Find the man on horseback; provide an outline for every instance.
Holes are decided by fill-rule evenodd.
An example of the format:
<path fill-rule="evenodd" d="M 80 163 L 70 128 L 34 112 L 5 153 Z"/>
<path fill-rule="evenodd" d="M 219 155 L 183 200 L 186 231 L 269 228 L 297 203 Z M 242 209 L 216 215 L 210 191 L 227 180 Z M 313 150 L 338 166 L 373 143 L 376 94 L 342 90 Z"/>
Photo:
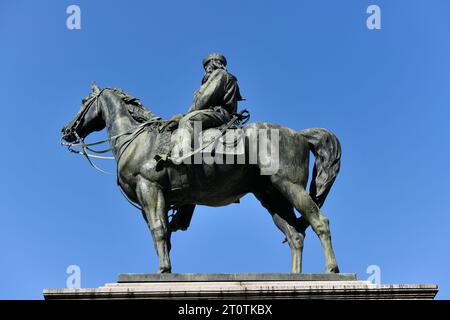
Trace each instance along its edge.
<path fill-rule="evenodd" d="M 253 193 L 272 216 L 277 227 L 284 233 L 291 249 L 291 273 L 300 273 L 302 269 L 302 254 L 305 231 L 309 224 L 319 238 L 325 254 L 326 272 L 338 273 L 339 271 L 331 241 L 329 221 L 320 209 L 324 202 L 340 170 L 341 148 L 338 138 L 331 132 L 321 127 L 297 131 L 276 124 L 256 122 L 242 129 L 244 135 L 259 129 L 263 134 L 257 142 L 256 163 L 230 163 L 215 171 L 213 165 L 202 172 L 193 170 L 193 166 L 168 167 L 166 174 L 156 174 L 150 165 L 157 147 L 164 144 L 157 140 L 171 138 L 171 133 L 165 130 L 172 122 L 164 122 L 149 110 L 142 112 L 145 108 L 138 100 L 118 89 L 93 87 L 94 92 L 83 100 L 82 108 L 62 130 L 62 144 L 68 147 L 69 151 L 83 155 L 94 168 L 91 158 L 96 156 L 87 151 L 101 154 L 112 150 L 117 167 L 117 182 L 128 200 L 141 210 L 151 232 L 159 262 L 158 273 L 171 273 L 170 251 L 171 245 L 170 241 L 171 233 L 177 230 L 185 230 L 188 226 L 196 205 L 200 204 L 215 207 L 231 204 L 246 194 Z M 236 81 L 226 72 L 224 58 L 219 57 L 205 62 L 207 74 L 201 88 L 197 93 L 190 113 L 205 115 L 196 111 L 213 109 L 209 118 L 225 121 L 223 117 L 234 111 L 240 96 Z M 109 138 L 95 143 L 85 143 L 84 139 L 92 132 L 107 129 Z M 188 174 L 187 179 L 188 188 L 176 193 L 173 182 L 179 179 L 184 168 Z M 306 190 L 310 166 L 310 152 L 315 156 L 309 194 Z M 109 141 L 111 148 L 97 151 L 89 147 Z M 233 115 L 224 129 L 236 121 L 240 126 L 238 115 Z M 168 211 L 174 208 L 178 212 L 168 222 Z M 267 166 L 276 165 L 276 171 L 264 172 Z M 271 177 L 257 177 L 257 171 Z M 267 139 L 267 130 L 271 131 L 271 138 Z M 302 215 L 297 219 L 294 209 Z M 72 148 L 81 148 L 81 152 Z"/>
<path fill-rule="evenodd" d="M 203 61 L 203 66 L 205 70 L 205 74 L 202 80 L 201 87 L 195 92 L 194 99 L 186 115 L 173 116 L 172 120 L 179 121 L 178 129 L 179 129 L 174 148 L 171 153 L 170 157 L 166 157 L 158 155 L 154 158 L 158 161 L 157 167 L 161 168 L 164 162 L 168 160 L 172 161 L 191 149 L 191 144 L 195 121 L 200 121 L 203 129 L 217 127 L 230 121 L 232 113 L 236 113 L 238 101 L 244 100 L 241 96 L 236 77 L 229 73 L 226 68 L 227 62 L 226 58 L 220 54 L 214 53 L 208 55 Z"/>

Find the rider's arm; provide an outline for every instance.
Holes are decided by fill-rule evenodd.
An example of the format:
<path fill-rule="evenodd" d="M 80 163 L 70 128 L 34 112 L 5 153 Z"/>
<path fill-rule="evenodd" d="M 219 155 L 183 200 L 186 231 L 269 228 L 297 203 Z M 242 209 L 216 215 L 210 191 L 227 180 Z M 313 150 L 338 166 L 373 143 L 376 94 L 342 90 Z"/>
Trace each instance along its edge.
<path fill-rule="evenodd" d="M 211 107 L 219 105 L 221 97 L 224 95 L 227 78 L 226 71 L 221 69 L 217 69 L 211 73 L 209 78 L 201 87 L 196 93 L 194 101 L 189 110 L 189 112 L 199 110 L 207 109 Z"/>

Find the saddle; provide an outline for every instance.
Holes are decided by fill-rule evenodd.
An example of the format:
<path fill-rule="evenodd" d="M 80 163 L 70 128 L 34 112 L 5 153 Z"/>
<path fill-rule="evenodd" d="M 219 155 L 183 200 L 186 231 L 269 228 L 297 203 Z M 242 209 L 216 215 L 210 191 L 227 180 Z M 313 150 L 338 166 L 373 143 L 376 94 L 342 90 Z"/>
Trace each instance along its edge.
<path fill-rule="evenodd" d="M 249 116 L 249 112 L 246 110 L 242 110 L 241 112 L 232 114 L 230 121 L 218 127 L 210 128 L 202 131 L 198 137 L 192 136 L 193 140 L 198 139 L 197 141 L 191 141 L 191 145 L 196 147 L 191 154 L 191 156 L 199 152 L 215 155 L 216 154 L 244 154 L 244 134 L 242 128 L 248 122 Z M 168 155 L 175 145 L 171 138 L 173 131 L 177 128 L 178 124 L 174 126 L 169 126 L 171 121 L 169 121 L 161 126 L 159 138 L 157 141 L 156 154 L 163 155 Z M 166 129 L 170 127 L 170 131 Z"/>
<path fill-rule="evenodd" d="M 191 142 L 195 149 L 183 158 L 188 158 L 193 156 L 198 153 L 202 153 L 204 156 L 211 157 L 224 156 L 233 155 L 237 156 L 245 154 L 245 134 L 242 127 L 249 121 L 249 112 L 243 109 L 241 112 L 233 114 L 229 122 L 217 127 L 203 130 L 198 137 L 193 136 L 193 139 L 198 139 L 195 144 L 193 140 Z M 173 190 L 183 189 L 189 186 L 189 174 L 192 174 L 192 170 L 188 170 L 187 166 L 182 165 L 176 166 L 168 166 L 167 168 L 172 191 Z M 171 126 L 172 130 L 166 130 L 167 124 L 162 126 L 157 141 L 156 154 L 165 156 L 169 155 L 174 146 L 175 142 L 171 140 L 172 135 L 172 131 L 176 129 L 176 126 Z"/>

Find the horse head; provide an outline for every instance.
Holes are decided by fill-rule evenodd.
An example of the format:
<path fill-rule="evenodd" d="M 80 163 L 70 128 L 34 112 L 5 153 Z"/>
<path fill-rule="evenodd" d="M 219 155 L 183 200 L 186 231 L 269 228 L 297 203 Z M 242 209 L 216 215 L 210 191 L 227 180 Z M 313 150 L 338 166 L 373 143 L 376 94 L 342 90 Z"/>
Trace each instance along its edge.
<path fill-rule="evenodd" d="M 91 86 L 92 92 L 82 100 L 82 104 L 80 110 L 68 124 L 63 127 L 62 131 L 62 139 L 67 142 L 72 143 L 83 139 L 92 132 L 104 129 L 106 125 L 101 113 L 101 109 L 99 106 L 99 97 L 103 92 L 94 82 Z"/>

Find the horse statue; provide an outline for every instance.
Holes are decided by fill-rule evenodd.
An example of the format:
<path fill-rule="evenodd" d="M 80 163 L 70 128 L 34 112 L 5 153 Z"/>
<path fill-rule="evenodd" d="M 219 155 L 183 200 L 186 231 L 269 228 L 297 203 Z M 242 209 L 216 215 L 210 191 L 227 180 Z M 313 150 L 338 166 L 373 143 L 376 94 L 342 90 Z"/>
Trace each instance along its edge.
<path fill-rule="evenodd" d="M 209 163 L 179 165 L 188 174 L 189 182 L 185 188 L 174 190 L 170 186 L 171 176 L 179 169 L 166 167 L 156 171 L 154 158 L 160 141 L 161 129 L 167 123 L 149 111 L 154 117 L 143 122 L 137 120 L 132 111 L 138 106 L 143 109 L 142 105 L 121 90 L 112 88 L 101 89 L 94 84 L 92 88 L 93 92 L 83 99 L 81 109 L 70 122 L 62 130 L 62 143 L 71 146 L 81 146 L 84 154 L 90 162 L 88 152 L 93 144 L 84 144 L 84 138 L 93 132 L 107 129 L 109 137 L 106 141 L 110 143 L 112 153 L 117 165 L 117 181 L 125 196 L 142 210 L 143 216 L 151 232 L 159 263 L 158 273 L 171 273 L 171 265 L 169 253 L 171 248 L 171 233 L 180 229 L 185 230 L 189 226 L 189 222 L 196 205 L 223 206 L 236 202 L 247 193 L 253 193 L 270 214 L 275 224 L 284 234 L 291 250 L 291 273 L 302 273 L 302 255 L 305 232 L 310 225 L 319 238 L 325 254 L 326 272 L 335 273 L 339 271 L 331 241 L 329 221 L 320 209 L 324 202 L 340 169 L 341 148 L 337 137 L 326 129 L 309 129 L 297 131 L 275 124 L 259 122 L 249 124 L 242 128 L 244 133 L 261 130 L 273 130 L 278 132 L 278 154 L 258 158 L 254 163 L 227 164 Z M 309 171 L 309 153 L 314 153 L 315 161 L 309 194 L 306 190 Z M 278 170 L 270 174 L 260 174 L 267 161 L 278 161 Z M 248 136 L 244 135 L 245 154 L 255 151 Z M 176 207 L 179 219 L 169 219 L 169 210 Z M 261 141 L 258 149 L 273 148 L 274 141 L 264 140 L 265 146 L 261 146 Z M 300 213 L 300 217 L 296 216 L 294 208 Z"/>

